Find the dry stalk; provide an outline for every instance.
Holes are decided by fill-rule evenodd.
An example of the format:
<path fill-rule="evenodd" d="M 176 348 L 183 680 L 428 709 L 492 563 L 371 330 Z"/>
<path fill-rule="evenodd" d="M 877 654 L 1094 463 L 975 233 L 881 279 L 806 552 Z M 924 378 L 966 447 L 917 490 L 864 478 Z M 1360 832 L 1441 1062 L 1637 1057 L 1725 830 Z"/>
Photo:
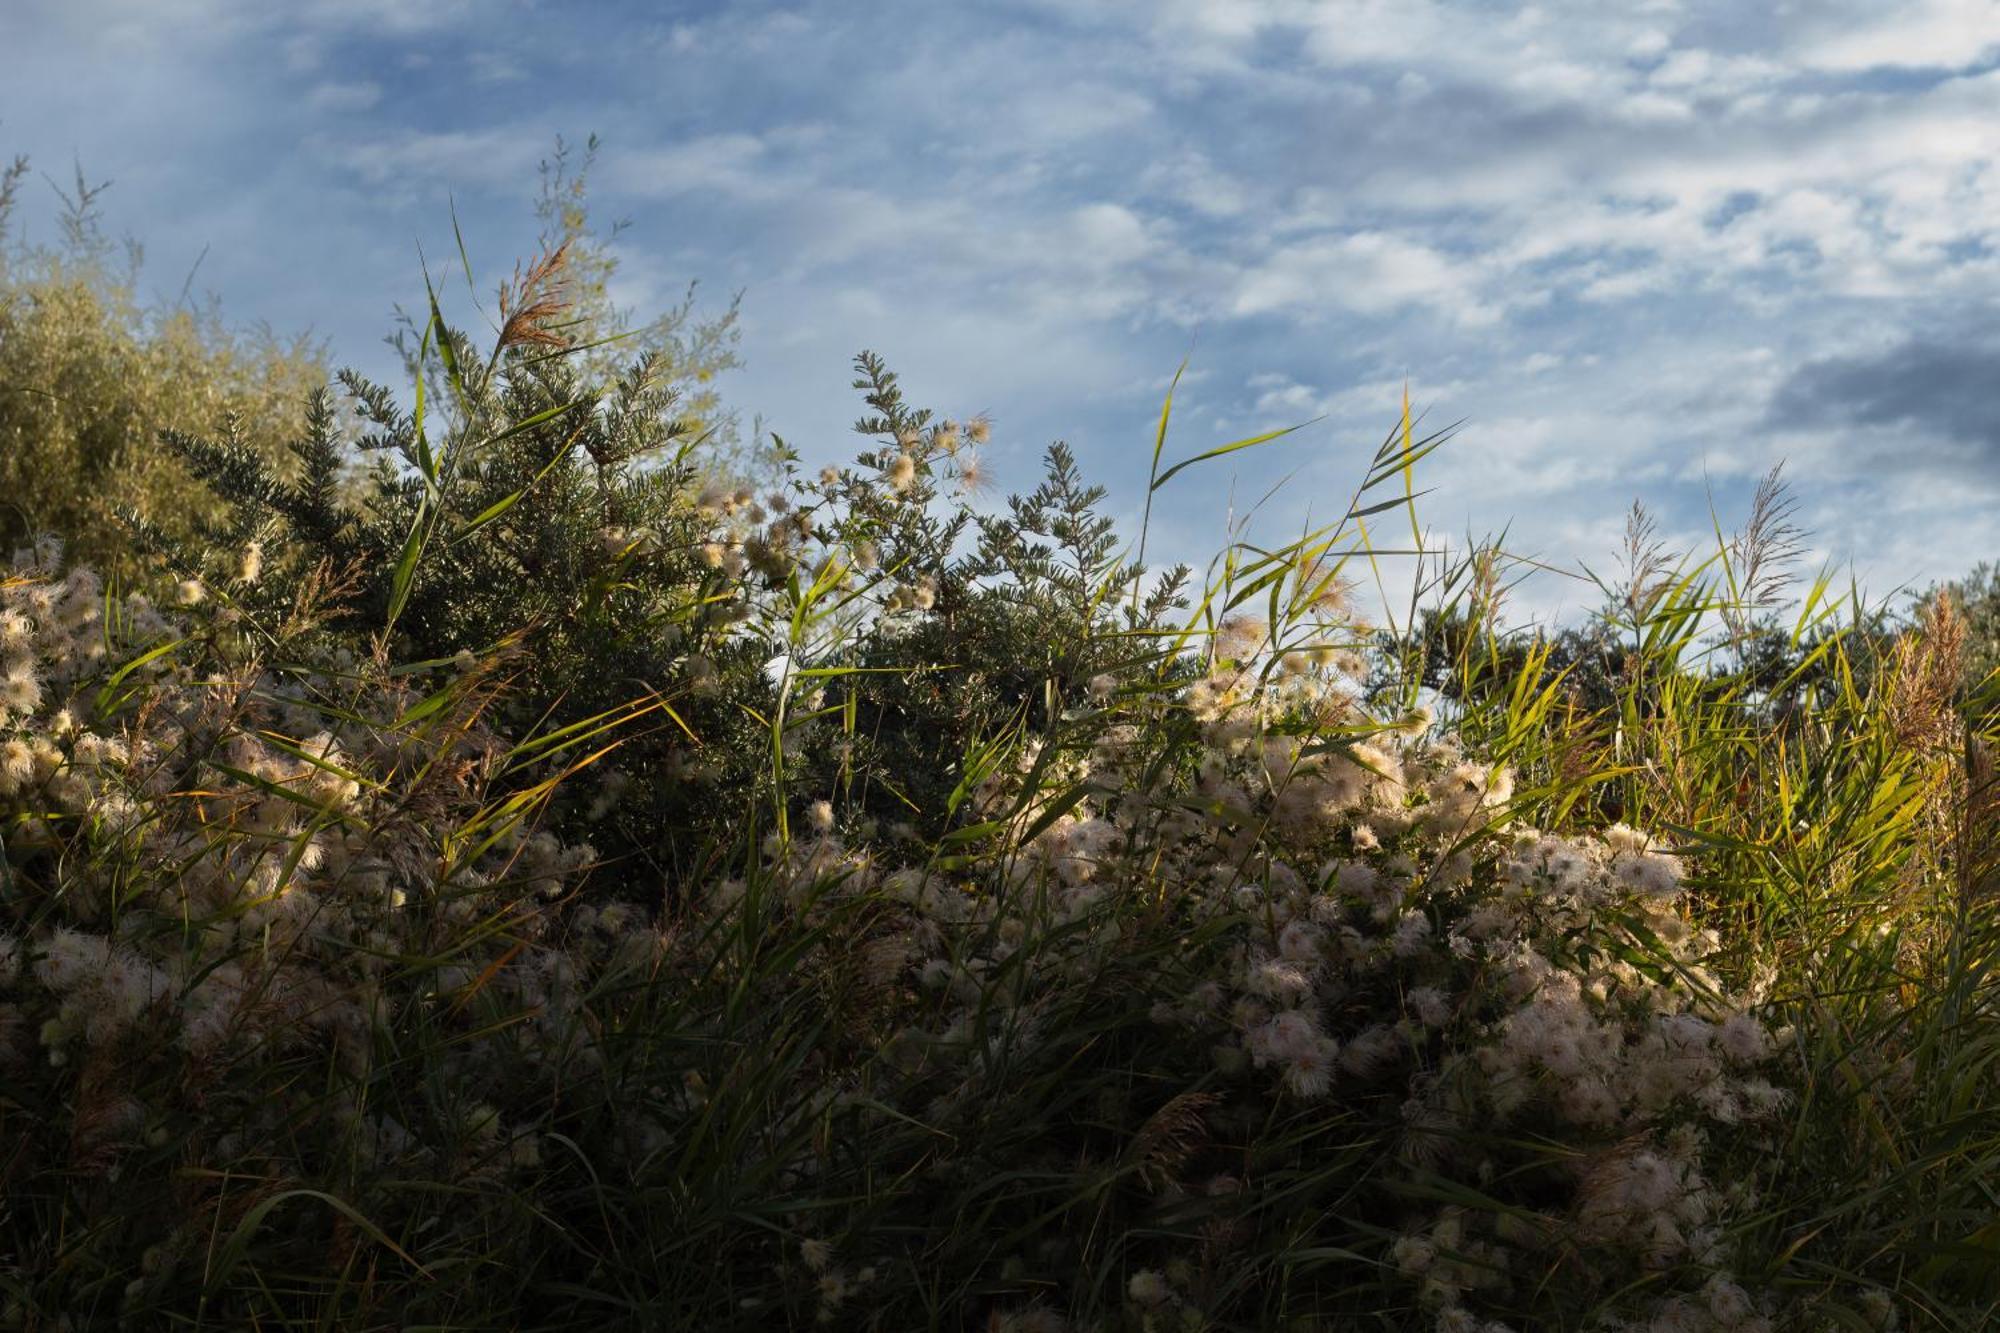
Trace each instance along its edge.
<path fill-rule="evenodd" d="M 540 346 L 560 350 L 571 345 L 568 336 L 560 331 L 560 323 L 574 306 L 568 269 L 568 240 L 530 261 L 524 273 L 518 265 L 513 279 L 500 287 L 499 304 L 502 322 L 497 346 L 500 351 L 515 346 Z"/>

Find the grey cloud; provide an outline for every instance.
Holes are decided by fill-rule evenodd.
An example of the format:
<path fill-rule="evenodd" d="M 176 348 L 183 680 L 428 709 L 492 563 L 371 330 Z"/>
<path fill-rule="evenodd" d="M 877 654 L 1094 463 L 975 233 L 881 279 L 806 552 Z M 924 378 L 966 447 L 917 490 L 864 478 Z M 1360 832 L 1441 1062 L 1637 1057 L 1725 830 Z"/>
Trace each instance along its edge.
<path fill-rule="evenodd" d="M 2000 341 L 1947 341 L 1915 336 L 1877 353 L 1830 357 L 1805 363 L 1792 372 L 1774 392 L 1770 407 L 1770 424 L 1787 427 L 1911 427 L 1988 461 L 2000 460 Z"/>

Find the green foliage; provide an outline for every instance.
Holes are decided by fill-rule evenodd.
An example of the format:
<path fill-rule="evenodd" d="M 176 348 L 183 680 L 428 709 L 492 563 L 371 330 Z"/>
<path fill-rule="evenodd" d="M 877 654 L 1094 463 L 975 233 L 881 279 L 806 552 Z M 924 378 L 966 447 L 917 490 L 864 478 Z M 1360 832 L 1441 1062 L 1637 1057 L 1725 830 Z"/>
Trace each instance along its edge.
<path fill-rule="evenodd" d="M 719 315 L 697 316 L 694 282 L 678 303 L 643 320 L 635 309 L 618 306 L 611 291 L 620 263 L 616 242 L 630 224 L 621 219 L 601 228 L 589 209 L 588 184 L 601 144 L 592 134 L 580 153 L 559 136 L 552 154 L 541 162 L 534 211 L 539 224 L 538 255 L 561 256 L 558 292 L 519 269 L 500 290 L 495 339 L 507 342 L 505 325 L 510 309 L 518 314 L 528 288 L 560 301 L 561 317 L 542 322 L 545 333 L 559 342 L 575 374 L 584 382 L 607 383 L 640 359 L 648 364 L 652 380 L 674 392 L 680 415 L 699 441 L 701 466 L 712 474 L 735 477 L 764 476 L 772 463 L 760 440 L 743 440 L 737 415 L 724 404 L 716 384 L 718 377 L 740 365 L 739 293 Z M 442 358 L 427 357 L 423 348 L 431 311 L 399 311 L 400 327 L 390 340 L 412 379 L 425 378 L 434 411 L 447 418 L 458 409 Z M 456 260 L 469 269 L 471 261 L 461 248 Z"/>
<path fill-rule="evenodd" d="M 962 506 L 942 520 L 932 514 L 935 489 L 927 477 L 914 482 L 908 503 L 889 504 L 861 489 L 853 493 L 891 568 L 920 571 L 926 615 L 893 615 L 856 640 L 852 661 L 859 671 L 849 685 L 856 712 L 856 743 L 849 767 L 880 775 L 867 807 L 885 821 L 912 821 L 931 837 L 945 832 L 951 791 L 965 778 L 957 761 L 996 731 L 1042 734 L 1083 700 L 1089 680 L 1112 667 L 1130 670 L 1159 656 L 1153 638 L 1182 604 L 1186 568 L 1167 570 L 1139 608 L 1127 608 L 1126 596 L 1146 572 L 1128 559 L 1111 520 L 1095 511 L 1105 490 L 1084 483 L 1071 450 L 1059 441 L 1047 450 L 1045 480 L 1030 496 L 1010 498 L 1006 515 L 976 515 Z M 857 422 L 857 431 L 890 439 L 922 435 L 932 418 L 905 408 L 894 378 L 873 355 L 861 356 L 857 384 L 877 414 Z M 885 450 L 863 460 L 888 468 L 893 456 Z M 974 528 L 978 539 L 963 552 L 960 545 Z"/>
<path fill-rule="evenodd" d="M 484 357 L 436 315 L 422 337 L 424 380 L 437 383 L 406 411 L 386 388 L 347 371 L 339 377 L 345 412 L 323 391 L 309 403 L 306 434 L 291 445 L 296 480 L 288 481 L 238 442 L 167 432 L 162 439 L 227 504 L 226 516 L 178 547 L 147 534 L 178 569 L 223 590 L 257 625 L 284 622 L 305 588 L 327 595 L 320 623 L 325 641 L 386 661 L 446 663 L 504 653 L 514 682 L 506 705 L 511 726 L 570 725 L 640 707 L 655 708 L 646 743 L 631 739 L 635 760 L 654 770 L 685 771 L 696 735 L 741 735 L 737 701 L 769 692 L 730 629 L 748 609 L 700 555 L 713 524 L 697 502 L 696 423 L 683 416 L 663 350 L 643 348 L 621 371 L 606 376 L 531 335 L 561 317 L 552 307 L 533 329 L 516 324 Z M 690 856 L 742 774 L 740 757 L 703 788 L 659 780 L 632 793 L 615 851 Z M 518 311 L 563 288 L 559 258 L 514 297 Z M 350 451 L 373 460 L 354 486 L 340 481 Z M 255 549 L 256 576 L 244 578 L 244 553 Z M 439 389 L 452 410 L 429 411 Z"/>
<path fill-rule="evenodd" d="M 180 301 L 147 305 L 139 299 L 140 252 L 129 245 L 122 261 L 102 231 L 101 198 L 106 187 L 79 177 L 65 197 L 60 245 L 31 245 L 12 219 L 29 168 L 25 159 L 17 159 L 0 177 L 0 496 L 0 546 L 10 550 L 40 532 L 62 532 L 73 550 L 111 573 L 131 569 L 118 512 L 137 512 L 165 531 L 184 535 L 209 506 L 205 493 L 173 456 L 153 443 L 162 428 L 230 432 L 268 463 L 278 461 L 276 442 L 295 430 L 299 402 L 326 377 L 320 349 L 302 339 L 286 343 L 268 331 L 245 333 L 230 329 L 214 306 Z"/>
<path fill-rule="evenodd" d="M 1792 1021 L 1803 1090 L 1799 1115 L 1759 1175 L 1766 1208 L 1753 1233 L 1778 1280 L 1799 1290 L 1852 1291 L 1894 1273 L 1915 1284 L 1918 1326 L 1969 1327 L 1993 1316 L 1992 1201 L 1985 1183 L 1997 1166 L 1991 1066 L 2000 1049 L 1992 960 L 2000 935 L 1996 904 L 1991 685 L 1978 665 L 1978 622 L 1980 574 L 1905 619 L 1814 582 L 1790 625 L 1754 613 L 1723 567 L 1732 543 L 1706 561 L 1662 560 L 1645 571 L 1649 592 L 1615 589 L 1595 622 L 1554 636 L 1508 635 L 1458 601 L 1435 608 L 1401 658 L 1427 663 L 1428 680 L 1452 701 L 1460 734 L 1518 769 L 1521 812 L 1539 827 L 1582 829 L 1613 818 L 1667 833 L 1702 867 L 1696 886 L 1704 911 L 1745 972 L 1761 969 Z"/>

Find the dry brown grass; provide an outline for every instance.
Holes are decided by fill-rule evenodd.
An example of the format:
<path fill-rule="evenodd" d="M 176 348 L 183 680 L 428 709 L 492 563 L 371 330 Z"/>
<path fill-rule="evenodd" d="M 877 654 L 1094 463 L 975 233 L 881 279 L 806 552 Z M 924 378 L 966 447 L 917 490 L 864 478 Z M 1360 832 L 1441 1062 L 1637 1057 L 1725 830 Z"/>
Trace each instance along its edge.
<path fill-rule="evenodd" d="M 563 330 L 574 307 L 568 263 L 571 241 L 565 240 L 528 263 L 525 269 L 517 265 L 513 279 L 501 285 L 499 296 L 501 327 L 496 350 L 525 346 L 560 350 L 571 346 L 571 340 Z"/>

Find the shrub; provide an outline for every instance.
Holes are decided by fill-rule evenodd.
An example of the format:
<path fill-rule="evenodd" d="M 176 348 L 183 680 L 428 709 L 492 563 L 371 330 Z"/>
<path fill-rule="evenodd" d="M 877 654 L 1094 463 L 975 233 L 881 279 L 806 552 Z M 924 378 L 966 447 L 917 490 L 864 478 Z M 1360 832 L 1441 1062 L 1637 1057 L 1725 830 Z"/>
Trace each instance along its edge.
<path fill-rule="evenodd" d="M 186 535 L 188 516 L 214 512 L 207 493 L 170 453 L 154 443 L 161 428 L 230 432 L 267 458 L 293 428 L 301 400 L 326 375 L 320 349 L 304 339 L 287 342 L 266 331 L 243 333 L 227 327 L 214 305 L 144 306 L 137 296 L 138 250 L 121 267 L 101 231 L 96 201 L 104 188 L 79 179 L 67 202 L 62 246 L 32 246 L 14 232 L 12 214 L 28 163 L 18 158 L 0 178 L 0 494 L 0 541 L 9 550 L 41 531 L 63 532 L 75 553 L 112 574 L 131 572 L 131 552 L 117 517 L 122 509 L 138 512 L 171 533 Z"/>

